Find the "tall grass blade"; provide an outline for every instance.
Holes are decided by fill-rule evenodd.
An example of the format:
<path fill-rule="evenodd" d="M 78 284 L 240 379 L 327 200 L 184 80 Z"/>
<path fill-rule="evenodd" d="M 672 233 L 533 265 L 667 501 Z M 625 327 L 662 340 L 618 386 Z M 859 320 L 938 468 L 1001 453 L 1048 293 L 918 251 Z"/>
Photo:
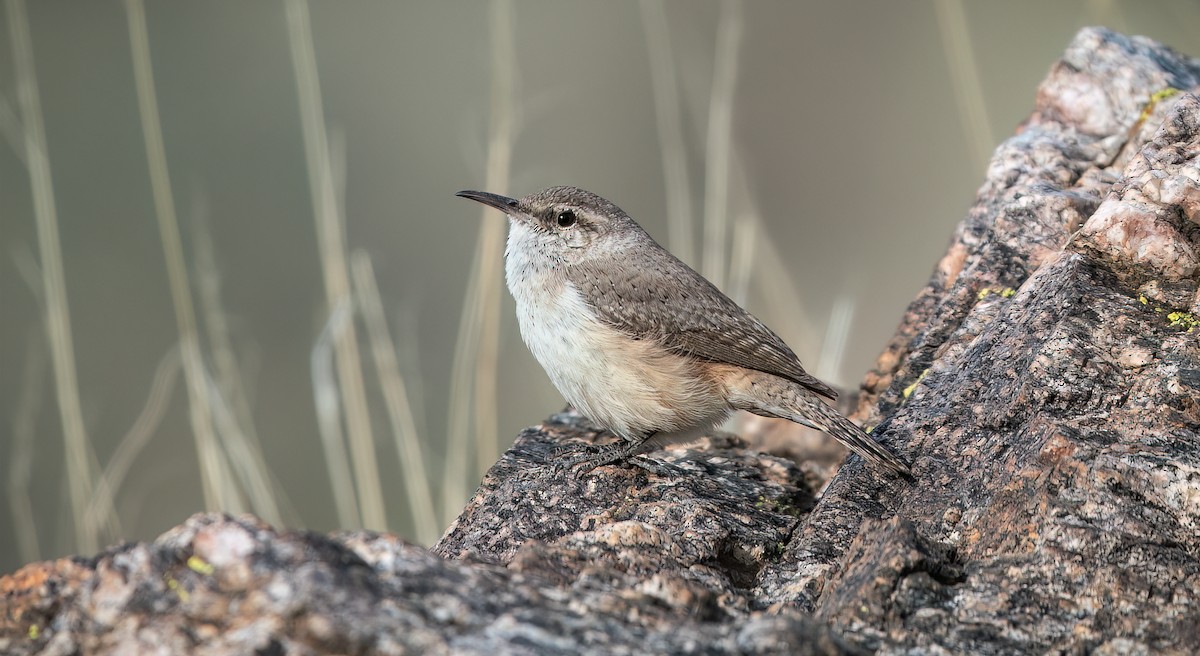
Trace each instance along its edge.
<path fill-rule="evenodd" d="M 758 231 L 759 237 L 756 242 L 755 274 L 752 287 L 771 302 L 763 314 L 768 324 L 777 328 L 783 338 L 807 363 L 816 354 L 814 350 L 819 342 L 817 337 L 819 333 L 812 323 L 812 313 L 806 311 L 803 295 L 793 279 L 778 246 L 778 240 L 772 239 L 764 227 Z"/>
<path fill-rule="evenodd" d="M 67 481 L 76 546 L 80 551 L 91 553 L 99 548 L 99 537 L 85 518 L 87 505 L 95 492 L 94 484 L 96 472 L 89 458 L 91 447 L 82 415 L 55 199 L 33 56 L 32 38 L 24 0 L 7 0 L 6 6 L 14 58 L 19 108 L 24 140 L 24 158 L 29 172 L 41 265 L 46 327 L 51 355 L 59 413 L 63 431 Z"/>
<path fill-rule="evenodd" d="M 313 346 L 310 358 L 314 402 L 319 431 L 339 522 L 341 527 L 355 527 L 363 525 L 355 494 L 355 488 L 341 425 L 339 393 L 334 366 L 334 346 L 337 331 L 346 330 L 350 312 L 348 300 L 335 308 Z"/>
<path fill-rule="evenodd" d="M 479 301 L 481 307 L 479 341 L 476 359 L 474 393 L 477 472 L 489 467 L 499 458 L 497 393 L 500 317 L 502 258 L 506 221 L 494 211 L 484 208 L 479 255 L 480 294 Z M 515 22 L 513 2 L 509 0 L 493 0 L 491 6 L 492 66 L 490 132 L 485 182 L 485 189 L 503 193 L 508 189 L 515 128 L 515 101 L 518 84 L 515 44 Z"/>
<path fill-rule="evenodd" d="M 657 126 L 666 190 L 666 197 L 669 249 L 684 262 L 695 266 L 695 241 L 682 112 L 677 87 L 677 78 L 670 43 L 670 33 L 662 0 L 641 0 L 640 5 L 650 67 Z"/>
<path fill-rule="evenodd" d="M 224 451 L 227 455 L 230 468 L 251 508 L 259 517 L 272 524 L 280 525 L 282 518 L 271 482 L 271 476 L 264 457 L 256 442 L 247 435 L 237 421 L 227 402 L 222 396 L 218 383 L 210 375 L 206 378 L 209 388 L 213 418 L 218 429 L 217 433 Z"/>
<path fill-rule="evenodd" d="M 478 470 L 491 465 L 499 456 L 497 388 L 501 289 L 500 265 L 506 224 L 495 210 L 485 208 L 460 325 L 451 382 L 446 465 L 443 475 L 442 510 L 444 520 L 456 516 L 465 501 L 468 486 Z M 491 7 L 491 78 L 489 136 L 484 188 L 494 193 L 505 193 L 509 182 L 512 145 L 515 133 L 517 76 L 514 34 L 514 10 L 511 0 L 493 0 Z M 466 411 L 472 408 L 475 445 L 469 447 Z M 474 463 L 468 456 L 469 451 L 475 454 Z"/>
<path fill-rule="evenodd" d="M 981 85 L 962 0 L 934 0 L 935 7 L 945 55 L 951 74 L 951 79 L 956 102 L 962 122 L 965 137 L 969 146 L 972 159 L 982 169 L 988 165 L 990 154 L 996 142 L 993 136 Z"/>
<path fill-rule="evenodd" d="M 174 344 L 159 361 L 145 405 L 132 426 L 121 440 L 105 466 L 97 487 L 100 492 L 88 509 L 89 520 L 95 525 L 99 525 L 101 513 L 98 500 L 106 497 L 114 500 L 134 462 L 148 444 L 161 423 L 171 398 L 181 367 L 180 347 Z"/>
<path fill-rule="evenodd" d="M 751 281 L 757 256 L 757 247 L 760 233 L 763 229 L 762 220 L 746 179 L 745 170 L 740 155 L 735 151 L 732 155 L 731 172 L 735 213 L 731 210 L 736 217 L 733 223 L 733 238 L 730 257 L 728 292 L 731 298 L 741 305 L 745 305 L 749 296 Z"/>
<path fill-rule="evenodd" d="M 856 308 L 856 301 L 854 295 L 849 293 L 841 293 L 835 300 L 830 314 L 821 349 L 821 354 L 813 373 L 819 378 L 837 387 L 843 383 L 842 367 Z"/>
<path fill-rule="evenodd" d="M 331 309 L 351 299 L 345 240 L 340 216 L 323 110 L 309 11 L 306 0 L 286 0 L 289 41 L 295 73 L 310 187 L 314 211 L 319 252 L 325 286 L 327 306 Z M 387 530 L 387 520 L 377 464 L 357 337 L 355 328 L 351 325 L 345 330 L 336 331 L 334 344 L 338 386 L 340 391 L 363 528 Z"/>
<path fill-rule="evenodd" d="M 747 301 L 757 248 L 760 220 L 758 216 L 751 212 L 738 213 L 733 225 L 733 238 L 729 272 L 729 295 L 737 303 L 744 306 Z"/>
<path fill-rule="evenodd" d="M 25 359 L 20 378 L 20 391 L 13 417 L 11 454 L 9 459 L 6 489 L 13 518 L 14 533 L 21 562 L 30 563 L 41 559 L 34 506 L 30 493 L 30 482 L 33 471 L 34 446 L 37 415 L 41 407 L 45 381 L 46 364 L 46 347 L 40 324 L 30 331 L 25 352 Z"/>
<path fill-rule="evenodd" d="M 477 305 L 480 263 L 478 259 L 473 259 L 462 309 L 452 365 L 448 398 L 447 435 L 441 480 L 441 520 L 443 525 L 455 518 L 466 501 L 470 476 L 469 469 L 473 461 L 469 457 L 470 451 L 469 434 L 472 415 L 470 411 L 472 394 L 471 371 L 477 354 L 480 309 Z M 480 242 L 484 239 L 481 233 Z"/>
<path fill-rule="evenodd" d="M 722 0 L 717 31 L 714 73 L 710 94 L 707 140 L 702 273 L 719 288 L 725 289 L 728 254 L 727 250 L 729 227 L 729 192 L 731 159 L 733 102 L 737 76 L 740 43 L 743 26 L 742 6 L 740 0 Z"/>
<path fill-rule="evenodd" d="M 219 446 L 212 421 L 212 410 L 191 292 L 166 159 L 151 63 L 145 11 L 142 0 L 126 0 L 136 90 L 156 214 L 163 246 L 169 285 L 179 333 L 183 369 L 189 401 L 189 415 L 195 438 L 205 504 L 211 510 L 238 511 L 242 508 L 239 495 Z"/>
<path fill-rule="evenodd" d="M 234 353 L 227 316 L 220 295 L 221 280 L 215 256 L 206 203 L 202 194 L 195 193 L 192 202 L 192 221 L 195 269 L 200 307 L 215 369 L 209 380 L 214 417 L 222 443 L 249 503 L 256 513 L 266 521 L 278 525 L 283 521 L 280 506 L 281 488 L 275 485 L 256 431 L 238 360 Z"/>
<path fill-rule="evenodd" d="M 26 150 L 24 130 L 18 117 L 11 104 L 7 98 L 0 97 L 0 135 L 8 142 L 14 153 L 23 166 L 28 168 L 29 164 L 26 155 Z"/>
<path fill-rule="evenodd" d="M 413 415 L 405 381 L 396 359 L 396 350 L 387 325 L 370 257 L 365 251 L 357 250 L 351 254 L 351 266 L 357 299 L 372 346 L 374 364 L 395 440 L 402 470 L 409 508 L 413 518 L 416 539 L 423 544 L 430 545 L 440 537 L 432 491 L 426 473 L 426 462 L 421 441 Z"/>

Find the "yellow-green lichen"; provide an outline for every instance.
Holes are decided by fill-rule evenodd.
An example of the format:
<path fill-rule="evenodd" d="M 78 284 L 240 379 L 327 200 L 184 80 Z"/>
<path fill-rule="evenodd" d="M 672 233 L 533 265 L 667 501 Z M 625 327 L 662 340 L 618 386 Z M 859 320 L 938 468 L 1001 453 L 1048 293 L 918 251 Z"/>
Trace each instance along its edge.
<path fill-rule="evenodd" d="M 1015 289 L 1011 287 L 997 288 L 985 287 L 977 293 L 977 300 L 983 300 L 993 293 L 997 294 L 1003 298 L 1009 298 L 1015 295 Z"/>
<path fill-rule="evenodd" d="M 1200 320 L 1193 313 L 1181 311 L 1175 311 L 1167 314 L 1168 325 L 1172 327 L 1186 330 L 1186 332 L 1191 333 L 1200 325 Z"/>
<path fill-rule="evenodd" d="M 200 574 L 208 576 L 213 574 L 215 567 L 200 557 L 193 555 L 188 558 L 187 565 L 190 569 Z"/>
<path fill-rule="evenodd" d="M 185 603 L 189 601 L 190 596 L 187 590 L 175 579 L 171 577 L 167 577 L 165 581 L 168 588 L 174 592 L 179 597 L 180 601 Z"/>
<path fill-rule="evenodd" d="M 31 624 L 28 629 L 27 635 L 30 640 L 37 640 L 40 634 L 40 629 L 38 624 Z"/>
<path fill-rule="evenodd" d="M 928 373 L 930 369 L 927 369 L 921 372 L 921 373 L 915 381 L 904 389 L 902 393 L 904 399 L 908 399 L 915 390 L 917 386 L 921 383 Z"/>
<path fill-rule="evenodd" d="M 1152 94 L 1147 102 L 1143 106 L 1142 110 L 1134 125 L 1134 129 L 1139 128 L 1144 121 L 1148 119 L 1156 107 L 1158 103 L 1179 93 L 1179 89 L 1171 87 L 1166 87 Z"/>
<path fill-rule="evenodd" d="M 1150 101 L 1152 103 L 1156 103 L 1180 93 L 1179 89 L 1171 87 L 1167 87 L 1152 94 Z"/>

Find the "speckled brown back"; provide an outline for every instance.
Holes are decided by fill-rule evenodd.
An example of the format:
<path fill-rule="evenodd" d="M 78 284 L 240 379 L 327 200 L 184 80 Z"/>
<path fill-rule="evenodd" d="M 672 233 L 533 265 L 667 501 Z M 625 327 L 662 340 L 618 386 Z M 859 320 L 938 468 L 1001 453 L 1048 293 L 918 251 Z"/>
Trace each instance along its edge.
<path fill-rule="evenodd" d="M 603 266 L 591 261 L 566 267 L 566 275 L 594 308 L 602 320 L 639 339 L 656 339 L 674 351 L 711 361 L 739 366 L 783 377 L 831 399 L 837 398 L 834 390 L 805 371 L 794 352 L 769 328 L 725 295 L 706 279 L 658 245 L 643 231 L 645 242 L 627 251 L 627 257 L 606 259 Z"/>

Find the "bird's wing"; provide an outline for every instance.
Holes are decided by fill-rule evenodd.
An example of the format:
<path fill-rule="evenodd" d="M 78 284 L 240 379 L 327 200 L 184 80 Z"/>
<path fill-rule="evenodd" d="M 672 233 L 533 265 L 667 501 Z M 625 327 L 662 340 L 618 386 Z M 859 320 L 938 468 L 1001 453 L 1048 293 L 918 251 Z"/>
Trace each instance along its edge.
<path fill-rule="evenodd" d="M 827 385 L 806 372 L 795 354 L 779 336 L 721 292 L 705 278 L 663 249 L 650 255 L 609 261 L 602 270 L 592 263 L 568 266 L 565 273 L 604 322 L 640 339 L 655 339 L 674 351 L 710 361 L 734 365 L 775 375 L 795 382 L 825 397 L 836 399 L 837 393 Z"/>

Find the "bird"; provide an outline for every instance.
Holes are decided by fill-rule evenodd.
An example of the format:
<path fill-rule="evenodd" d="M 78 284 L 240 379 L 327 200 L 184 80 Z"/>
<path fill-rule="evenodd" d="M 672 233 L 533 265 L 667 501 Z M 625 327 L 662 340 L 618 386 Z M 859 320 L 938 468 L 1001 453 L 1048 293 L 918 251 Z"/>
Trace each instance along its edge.
<path fill-rule="evenodd" d="M 573 186 L 556 186 L 519 198 L 466 189 L 455 194 L 504 212 L 510 224 L 505 252 L 505 279 L 515 304 L 522 339 L 560 393 L 579 412 L 621 439 L 615 447 L 576 460 L 588 469 L 622 461 L 670 444 L 694 441 L 739 410 L 787 420 L 825 432 L 874 465 L 910 478 L 909 465 L 824 401 L 837 399 L 836 390 L 805 371 L 797 356 L 776 333 L 654 240 L 629 214 L 599 195 Z"/>

